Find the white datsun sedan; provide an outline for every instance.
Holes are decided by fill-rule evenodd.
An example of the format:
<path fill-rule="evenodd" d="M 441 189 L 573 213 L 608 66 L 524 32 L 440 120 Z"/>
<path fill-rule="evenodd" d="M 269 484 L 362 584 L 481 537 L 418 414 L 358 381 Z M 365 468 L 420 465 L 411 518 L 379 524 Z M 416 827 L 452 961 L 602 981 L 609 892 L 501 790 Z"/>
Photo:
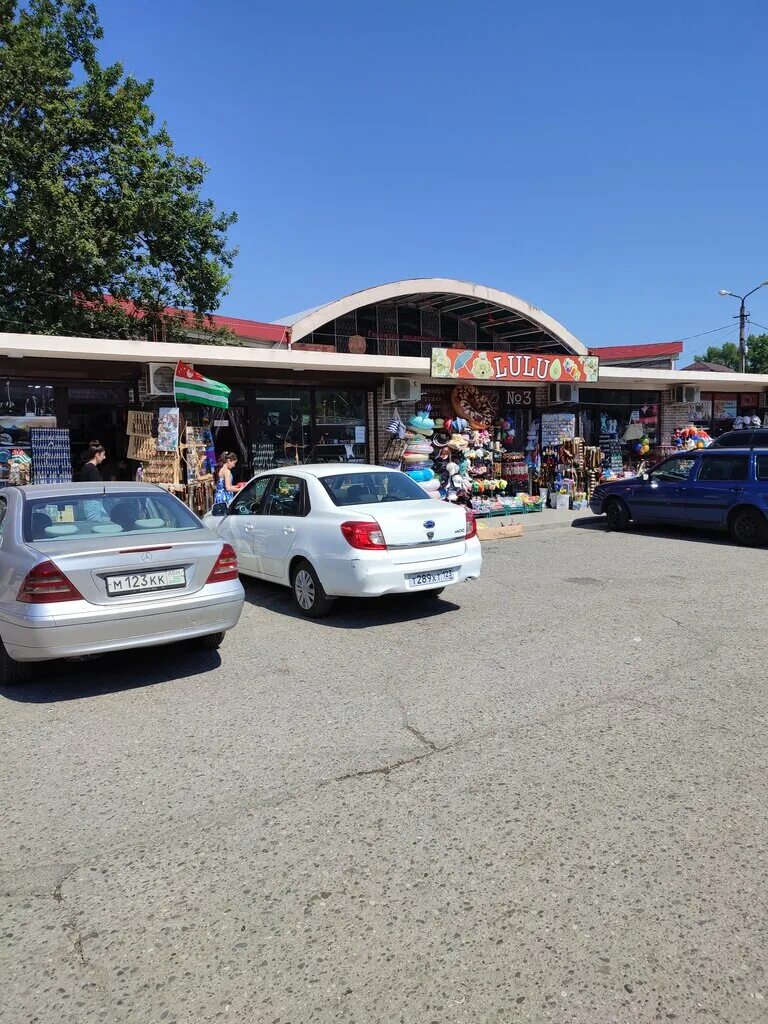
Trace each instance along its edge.
<path fill-rule="evenodd" d="M 464 508 L 435 500 L 404 473 L 371 465 L 324 464 L 279 468 L 252 478 L 231 502 L 223 516 L 207 515 L 204 522 L 236 550 L 241 573 L 290 586 L 299 609 L 306 616 L 319 617 L 329 612 L 336 597 L 366 597 L 415 592 L 434 598 L 447 586 L 479 577 L 482 559 L 474 519 Z"/>

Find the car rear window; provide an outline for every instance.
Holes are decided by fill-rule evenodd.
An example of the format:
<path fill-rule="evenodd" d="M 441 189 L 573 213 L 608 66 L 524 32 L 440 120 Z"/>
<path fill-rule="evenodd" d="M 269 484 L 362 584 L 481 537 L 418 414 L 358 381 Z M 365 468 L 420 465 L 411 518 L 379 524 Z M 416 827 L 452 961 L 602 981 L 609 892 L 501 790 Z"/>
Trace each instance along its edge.
<path fill-rule="evenodd" d="M 56 542 L 88 537 L 119 535 L 139 536 L 154 533 L 198 530 L 203 528 L 201 521 L 174 496 L 160 492 L 152 493 L 107 493 L 74 496 L 64 494 L 55 498 L 29 499 L 25 502 L 23 525 L 25 542 Z"/>
<path fill-rule="evenodd" d="M 405 474 L 397 471 L 383 471 L 377 472 L 333 475 L 319 478 L 335 505 L 346 506 L 401 501 L 424 500 L 433 500 L 418 484 Z"/>
<path fill-rule="evenodd" d="M 730 431 L 723 434 L 715 440 L 713 447 L 718 448 L 729 448 L 738 447 L 742 448 L 755 447 L 768 447 L 768 430 L 764 429 L 753 429 L 749 430 L 742 430 Z"/>
<path fill-rule="evenodd" d="M 717 454 L 713 453 L 702 455 L 701 465 L 698 476 L 699 481 L 711 482 L 716 481 L 744 481 L 748 479 L 749 455 L 737 455 Z"/>
<path fill-rule="evenodd" d="M 768 455 L 758 455 L 756 458 L 756 476 L 758 481 L 768 481 Z"/>

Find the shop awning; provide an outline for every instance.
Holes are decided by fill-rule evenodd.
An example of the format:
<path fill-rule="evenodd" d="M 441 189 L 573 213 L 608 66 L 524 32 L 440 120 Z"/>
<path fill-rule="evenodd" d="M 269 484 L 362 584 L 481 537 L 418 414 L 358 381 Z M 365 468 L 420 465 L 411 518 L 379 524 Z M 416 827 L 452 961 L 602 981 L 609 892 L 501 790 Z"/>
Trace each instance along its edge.
<path fill-rule="evenodd" d="M 121 340 L 21 334 L 0 333 L 0 354 L 10 359 L 39 359 L 82 360 L 146 364 L 152 362 L 177 363 L 179 359 L 198 366 L 240 367 L 263 371 L 336 372 L 347 375 L 357 373 L 365 375 L 429 377 L 429 360 L 425 358 L 410 358 L 321 352 L 304 349 L 294 351 L 286 348 L 260 348 L 148 342 L 141 340 Z"/>

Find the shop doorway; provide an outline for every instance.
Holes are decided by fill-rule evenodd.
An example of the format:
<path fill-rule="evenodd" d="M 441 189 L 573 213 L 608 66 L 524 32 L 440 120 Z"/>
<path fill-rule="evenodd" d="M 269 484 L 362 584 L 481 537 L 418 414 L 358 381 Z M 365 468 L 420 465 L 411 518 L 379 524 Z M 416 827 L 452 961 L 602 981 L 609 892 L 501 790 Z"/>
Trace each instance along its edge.
<path fill-rule="evenodd" d="M 127 413 L 130 404 L 128 387 L 106 386 L 102 387 L 69 387 L 69 425 L 74 479 L 77 480 L 83 464 L 82 456 L 91 441 L 97 440 L 106 448 L 107 458 L 100 468 L 103 480 L 131 480 L 134 467 L 127 459 L 128 438 L 126 433 Z"/>

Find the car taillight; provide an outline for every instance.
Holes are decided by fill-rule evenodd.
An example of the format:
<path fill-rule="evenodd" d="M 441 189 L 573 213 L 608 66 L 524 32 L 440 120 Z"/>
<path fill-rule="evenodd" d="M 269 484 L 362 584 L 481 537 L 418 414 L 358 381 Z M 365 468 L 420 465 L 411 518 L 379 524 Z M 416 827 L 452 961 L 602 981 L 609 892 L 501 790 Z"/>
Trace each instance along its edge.
<path fill-rule="evenodd" d="M 364 550 L 384 550 L 387 546 L 381 527 L 376 521 L 349 521 L 341 524 L 341 532 L 351 547 Z"/>
<path fill-rule="evenodd" d="M 209 583 L 221 582 L 238 578 L 238 566 L 236 553 L 229 543 L 225 543 L 212 569 L 206 582 Z"/>
<path fill-rule="evenodd" d="M 50 559 L 36 565 L 26 576 L 17 595 L 17 601 L 30 604 L 40 604 L 57 603 L 76 600 L 82 600 L 82 595 L 61 570 Z"/>
<path fill-rule="evenodd" d="M 471 539 L 477 535 L 477 526 L 475 516 L 470 510 L 465 508 L 466 525 L 465 526 L 465 539 Z"/>

